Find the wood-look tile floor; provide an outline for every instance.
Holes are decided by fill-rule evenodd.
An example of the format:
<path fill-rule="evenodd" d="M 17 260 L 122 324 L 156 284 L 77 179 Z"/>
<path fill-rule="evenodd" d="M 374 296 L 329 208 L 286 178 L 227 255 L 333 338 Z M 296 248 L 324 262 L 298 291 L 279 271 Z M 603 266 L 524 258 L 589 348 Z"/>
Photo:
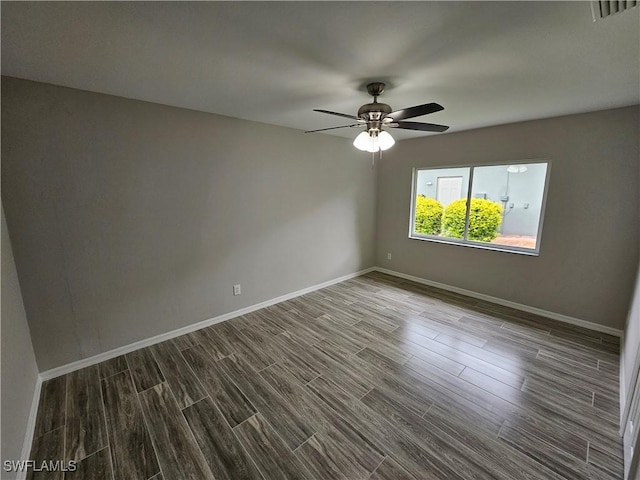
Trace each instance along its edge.
<path fill-rule="evenodd" d="M 31 459 L 77 460 L 78 470 L 65 473 L 31 473 L 29 478 L 66 480 L 297 479 L 391 480 L 428 479 L 622 479 L 622 453 L 618 430 L 618 380 L 619 340 L 610 336 L 380 274 L 372 273 L 45 382 L 42 390 Z"/>

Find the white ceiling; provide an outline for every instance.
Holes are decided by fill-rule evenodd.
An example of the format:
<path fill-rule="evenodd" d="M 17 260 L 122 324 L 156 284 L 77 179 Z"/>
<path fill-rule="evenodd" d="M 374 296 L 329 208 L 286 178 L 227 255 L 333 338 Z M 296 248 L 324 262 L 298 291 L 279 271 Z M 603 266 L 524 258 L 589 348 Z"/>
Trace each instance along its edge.
<path fill-rule="evenodd" d="M 370 80 L 385 80 L 389 86 L 381 99 L 396 109 L 434 101 L 443 105 L 446 110 L 414 120 L 451 125 L 451 131 L 640 103 L 640 7 L 593 23 L 590 2 L 517 2 L 46 2 L 2 2 L 2 74 L 17 77 L 306 130 L 346 124 L 340 118 L 313 112 L 314 107 L 352 114 L 369 99 L 363 87 Z M 434 134 L 393 130 L 397 138 Z M 329 133 L 354 137 L 356 132 L 347 128 Z"/>

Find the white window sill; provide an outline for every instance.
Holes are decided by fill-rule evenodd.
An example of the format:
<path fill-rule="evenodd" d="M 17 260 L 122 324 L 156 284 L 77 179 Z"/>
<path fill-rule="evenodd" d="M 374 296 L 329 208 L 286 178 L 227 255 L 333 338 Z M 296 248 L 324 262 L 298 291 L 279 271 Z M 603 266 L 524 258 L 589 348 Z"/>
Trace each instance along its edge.
<path fill-rule="evenodd" d="M 449 239 L 438 237 L 418 236 L 420 235 L 411 234 L 408 239 L 447 244 L 458 246 L 468 247 L 499 252 L 509 253 L 530 256 L 539 257 L 539 249 L 534 250 L 530 249 L 507 246 L 492 244 L 487 244 L 479 242 L 468 241 L 453 239 Z"/>

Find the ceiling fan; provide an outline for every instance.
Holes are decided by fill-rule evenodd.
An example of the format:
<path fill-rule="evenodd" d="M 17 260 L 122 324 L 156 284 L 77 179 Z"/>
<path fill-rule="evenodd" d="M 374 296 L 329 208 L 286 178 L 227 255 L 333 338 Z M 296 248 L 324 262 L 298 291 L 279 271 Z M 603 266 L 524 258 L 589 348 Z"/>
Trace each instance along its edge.
<path fill-rule="evenodd" d="M 392 136 L 382 128 L 394 128 L 433 132 L 445 132 L 450 127 L 442 125 L 409 121 L 404 120 L 444 110 L 442 106 L 436 103 L 430 103 L 393 111 L 389 105 L 377 102 L 377 97 L 382 94 L 385 88 L 385 84 L 381 82 L 374 82 L 367 85 L 367 92 L 373 97 L 373 102 L 362 105 L 356 115 L 351 115 L 319 109 L 314 109 L 314 111 L 347 118 L 356 121 L 356 123 L 340 126 L 318 129 L 305 132 L 310 133 L 344 128 L 365 127 L 365 131 L 359 134 L 354 141 L 354 146 L 363 151 L 375 152 L 389 149 L 395 142 Z"/>

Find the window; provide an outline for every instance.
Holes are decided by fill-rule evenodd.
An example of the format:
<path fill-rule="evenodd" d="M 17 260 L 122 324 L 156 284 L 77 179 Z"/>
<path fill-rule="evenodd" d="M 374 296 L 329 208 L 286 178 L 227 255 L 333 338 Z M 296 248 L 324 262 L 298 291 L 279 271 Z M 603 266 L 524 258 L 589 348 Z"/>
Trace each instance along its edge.
<path fill-rule="evenodd" d="M 414 169 L 410 238 L 452 243 L 536 255 L 539 251 L 549 167 L 548 162 L 532 162 L 482 166 Z"/>

